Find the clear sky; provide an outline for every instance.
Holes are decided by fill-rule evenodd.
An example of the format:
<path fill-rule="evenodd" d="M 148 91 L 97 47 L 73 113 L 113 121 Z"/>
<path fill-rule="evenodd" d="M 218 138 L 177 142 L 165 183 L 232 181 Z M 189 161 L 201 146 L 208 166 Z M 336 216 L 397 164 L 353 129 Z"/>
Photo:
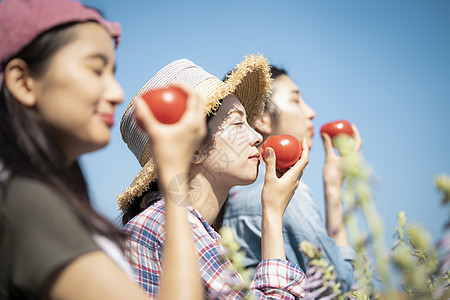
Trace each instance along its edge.
<path fill-rule="evenodd" d="M 450 96 L 450 0 L 389 0 L 366 1 L 357 0 L 277 1 L 252 0 L 202 1 L 86 0 L 82 1 L 101 10 L 107 19 L 120 21 L 124 36 L 117 52 L 117 76 L 126 94 L 126 100 L 117 110 L 112 142 L 103 150 L 83 156 L 82 162 L 96 207 L 101 213 L 115 221 L 119 216 L 114 196 L 126 188 L 140 169 L 137 161 L 121 139 L 119 128 L 120 119 L 129 102 L 151 76 L 162 67 L 175 59 L 188 58 L 220 78 L 248 54 L 260 52 L 275 65 L 285 68 L 300 88 L 306 101 L 318 114 L 313 122 L 317 134 L 325 122 L 344 118 L 357 125 L 363 138 L 362 154 L 372 167 L 375 175 L 374 200 L 385 225 L 386 240 L 391 242 L 397 213 L 404 209 L 409 220 L 422 223 L 436 240 L 442 232 L 442 227 L 449 214 L 440 204 L 440 195 L 432 185 L 433 177 L 441 173 L 450 174 Z M 324 152 L 320 136 L 316 134 L 309 164 L 302 179 L 312 188 L 318 206 L 323 210 L 322 171 Z"/>

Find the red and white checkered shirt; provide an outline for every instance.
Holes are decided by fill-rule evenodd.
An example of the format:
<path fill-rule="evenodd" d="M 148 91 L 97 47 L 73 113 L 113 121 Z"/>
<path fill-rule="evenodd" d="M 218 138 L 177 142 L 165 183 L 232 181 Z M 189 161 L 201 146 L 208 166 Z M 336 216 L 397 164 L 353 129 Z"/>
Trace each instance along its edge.
<path fill-rule="evenodd" d="M 156 298 L 159 288 L 159 283 L 161 274 L 162 250 L 164 239 L 164 201 L 158 193 L 154 193 L 151 197 L 150 205 L 125 226 L 125 230 L 131 237 L 127 243 L 128 251 L 127 255 L 135 272 L 135 279 L 144 289 L 151 298 Z M 196 209 L 188 205 L 190 223 L 193 231 L 201 276 L 204 284 L 206 299 L 240 299 L 244 297 L 243 292 L 233 290 L 232 286 L 242 283 L 242 277 L 232 268 L 229 260 L 224 259 L 224 251 L 220 241 L 220 236 L 205 220 Z M 259 299 L 300 299 L 304 297 L 305 293 L 303 286 L 305 275 L 298 265 L 279 259 L 263 260 L 257 267 L 254 278 L 251 284 L 252 293 Z"/>

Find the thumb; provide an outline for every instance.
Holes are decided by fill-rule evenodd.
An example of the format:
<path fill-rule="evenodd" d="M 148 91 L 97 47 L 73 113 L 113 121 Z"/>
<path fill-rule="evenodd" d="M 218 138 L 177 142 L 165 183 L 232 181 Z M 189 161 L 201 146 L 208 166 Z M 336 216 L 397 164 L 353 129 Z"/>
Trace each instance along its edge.
<path fill-rule="evenodd" d="M 325 154 L 328 155 L 330 153 L 334 153 L 333 148 L 332 141 L 330 137 L 327 133 L 323 133 L 321 136 L 322 138 L 325 150 Z"/>
<path fill-rule="evenodd" d="M 275 153 L 273 149 L 269 147 L 268 147 L 263 151 L 265 151 L 264 155 L 265 155 L 264 159 L 266 166 L 266 170 L 265 177 L 268 178 L 275 176 L 276 176 L 276 158 Z"/>
<path fill-rule="evenodd" d="M 148 106 L 142 98 L 138 98 L 135 102 L 135 117 L 138 124 L 147 134 L 151 134 L 152 123 L 153 123 L 157 122 L 152 112 Z"/>

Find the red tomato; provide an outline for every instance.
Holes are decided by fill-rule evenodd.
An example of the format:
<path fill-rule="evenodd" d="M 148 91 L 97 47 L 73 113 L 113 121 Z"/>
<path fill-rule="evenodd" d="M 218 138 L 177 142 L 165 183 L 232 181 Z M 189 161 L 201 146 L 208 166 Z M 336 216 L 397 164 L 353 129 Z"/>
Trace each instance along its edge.
<path fill-rule="evenodd" d="M 322 133 L 326 133 L 332 138 L 340 134 L 346 134 L 350 136 L 353 134 L 353 130 L 350 123 L 348 121 L 344 120 L 337 120 L 339 121 L 335 121 L 324 124 L 321 128 L 320 132 Z"/>
<path fill-rule="evenodd" d="M 302 150 L 302 146 L 300 142 L 294 137 L 290 135 L 277 135 L 271 137 L 266 140 L 262 146 L 262 156 L 265 161 L 265 151 L 266 147 L 270 147 L 274 150 L 276 157 L 276 167 L 279 169 L 286 169 L 291 167 L 301 158 Z"/>
<path fill-rule="evenodd" d="M 187 96 L 185 92 L 179 88 L 174 86 L 170 86 L 165 88 L 151 90 L 145 93 L 142 97 L 150 108 L 153 114 L 158 121 L 165 124 L 172 124 L 178 122 L 186 109 L 187 101 Z"/>

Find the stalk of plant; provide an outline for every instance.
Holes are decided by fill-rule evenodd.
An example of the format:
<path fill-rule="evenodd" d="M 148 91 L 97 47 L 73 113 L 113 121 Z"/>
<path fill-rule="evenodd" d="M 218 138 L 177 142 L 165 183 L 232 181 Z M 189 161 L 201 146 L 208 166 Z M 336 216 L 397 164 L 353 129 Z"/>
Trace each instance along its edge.
<path fill-rule="evenodd" d="M 333 141 L 336 148 L 339 152 L 341 156 L 345 158 L 343 166 L 343 174 L 347 179 L 345 190 L 342 195 L 342 199 L 352 213 L 356 208 L 360 208 L 366 220 L 371 234 L 370 238 L 372 242 L 376 264 L 376 269 L 383 283 L 386 290 L 386 299 L 396 299 L 396 293 L 391 276 L 391 272 L 387 253 L 383 237 L 383 228 L 381 220 L 375 208 L 371 194 L 369 182 L 371 174 L 370 169 L 364 163 L 361 157 L 353 151 L 353 140 L 349 137 L 345 135 L 338 135 Z M 347 222 L 350 238 L 357 237 L 353 241 L 357 252 L 364 254 L 363 248 L 366 241 L 365 237 L 358 233 L 358 227 L 355 221 L 350 218 Z"/>
<path fill-rule="evenodd" d="M 254 295 L 251 294 L 250 290 L 251 278 L 253 273 L 253 269 L 246 269 L 243 262 L 245 256 L 245 252 L 239 250 L 241 247 L 235 239 L 234 233 L 232 228 L 227 227 L 223 227 L 218 231 L 221 236 L 221 243 L 224 248 L 225 258 L 231 262 L 233 268 L 241 275 L 242 279 L 242 284 L 234 284 L 233 282 L 229 282 L 233 289 L 242 291 L 245 295 L 244 299 L 249 300 L 255 300 Z M 232 270 L 229 271 L 232 272 Z"/>

